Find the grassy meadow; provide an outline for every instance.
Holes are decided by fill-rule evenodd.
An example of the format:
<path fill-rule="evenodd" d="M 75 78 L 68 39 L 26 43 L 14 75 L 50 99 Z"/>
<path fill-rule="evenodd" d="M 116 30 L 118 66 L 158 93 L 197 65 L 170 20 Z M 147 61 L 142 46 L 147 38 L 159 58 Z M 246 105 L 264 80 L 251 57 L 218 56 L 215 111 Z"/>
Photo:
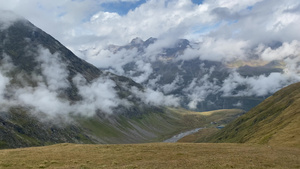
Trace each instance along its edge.
<path fill-rule="evenodd" d="M 63 169 L 68 168 L 122 168 L 126 169 L 141 168 L 160 168 L 164 169 L 173 168 L 184 168 L 188 169 L 195 168 L 253 168 L 257 169 L 262 168 L 300 168 L 300 149 L 291 147 L 273 147 L 265 145 L 242 144 L 206 143 L 151 143 L 149 144 L 136 144 L 114 145 L 93 145 L 71 144 L 59 144 L 50 146 L 25 148 L 20 149 L 0 150 L 0 168 L 14 169 L 23 168 L 59 168 Z"/>

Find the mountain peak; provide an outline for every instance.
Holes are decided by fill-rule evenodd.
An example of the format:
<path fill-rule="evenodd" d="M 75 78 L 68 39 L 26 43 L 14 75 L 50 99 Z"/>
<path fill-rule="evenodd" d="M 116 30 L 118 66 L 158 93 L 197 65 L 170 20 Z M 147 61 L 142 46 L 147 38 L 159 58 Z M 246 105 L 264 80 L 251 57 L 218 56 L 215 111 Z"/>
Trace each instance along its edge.
<path fill-rule="evenodd" d="M 139 45 L 143 43 L 144 42 L 141 38 L 137 37 L 135 38 L 131 41 L 132 46 L 133 45 Z"/>
<path fill-rule="evenodd" d="M 149 46 L 151 44 L 155 43 L 156 40 L 157 42 L 157 38 L 150 37 L 150 38 L 146 40 L 144 44 L 146 45 L 144 46 Z"/>

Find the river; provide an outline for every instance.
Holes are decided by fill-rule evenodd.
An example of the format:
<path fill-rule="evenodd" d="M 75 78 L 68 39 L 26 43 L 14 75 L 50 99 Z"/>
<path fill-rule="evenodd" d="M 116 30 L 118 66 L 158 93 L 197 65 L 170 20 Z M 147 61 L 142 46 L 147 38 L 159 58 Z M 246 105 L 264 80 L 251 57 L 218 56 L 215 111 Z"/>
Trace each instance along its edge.
<path fill-rule="evenodd" d="M 202 128 L 198 128 L 191 130 L 184 132 L 183 132 L 172 137 L 164 141 L 164 142 L 168 143 L 172 143 L 176 142 L 182 138 L 186 136 L 197 132 L 201 129 L 204 129 Z"/>

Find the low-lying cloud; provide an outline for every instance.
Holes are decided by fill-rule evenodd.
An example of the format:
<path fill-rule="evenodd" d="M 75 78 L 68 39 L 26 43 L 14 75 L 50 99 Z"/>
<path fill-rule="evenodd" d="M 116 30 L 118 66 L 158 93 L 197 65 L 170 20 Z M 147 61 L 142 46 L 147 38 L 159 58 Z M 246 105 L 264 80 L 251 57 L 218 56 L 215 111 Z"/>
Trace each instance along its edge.
<path fill-rule="evenodd" d="M 194 45 L 194 48 L 189 48 L 185 50 L 183 55 L 181 55 L 176 59 L 181 60 L 188 60 L 196 58 L 199 58 L 203 60 L 220 61 L 230 61 L 238 59 L 244 59 L 245 56 L 246 58 L 246 53 L 249 47 L 249 45 L 247 41 L 231 39 L 224 39 L 208 38 L 204 38 L 198 45 Z"/>
<path fill-rule="evenodd" d="M 147 88 L 145 91 L 141 91 L 135 87 L 134 86 L 131 90 L 133 93 L 134 94 L 140 98 L 143 102 L 149 105 L 160 106 L 158 105 L 175 106 L 179 106 L 179 98 L 177 98 L 171 95 L 167 96 L 166 96 L 161 92 L 155 91 L 151 89 Z"/>
<path fill-rule="evenodd" d="M 115 46 L 114 50 L 106 49 L 105 55 L 94 55 L 94 58 L 100 58 L 105 64 L 98 65 L 100 68 L 108 70 L 117 74 L 129 77 L 138 82 L 150 88 L 166 94 L 168 94 L 180 89 L 180 94 L 188 100 L 187 106 L 192 109 L 196 109 L 198 104 L 206 100 L 209 95 L 221 95 L 221 97 L 247 97 L 251 96 L 258 97 L 264 97 L 272 94 L 283 87 L 296 82 L 300 81 L 300 44 L 298 40 L 294 40 L 290 42 L 278 43 L 276 47 L 261 43 L 253 47 L 249 41 L 229 39 L 204 38 L 201 42 L 195 43 L 191 42 L 187 47 L 180 51 L 172 45 L 164 48 L 155 45 L 156 42 L 147 46 L 143 46 L 144 41 L 139 42 L 140 47 L 131 46 L 126 48 Z M 185 83 L 182 76 L 177 71 L 172 81 L 166 84 L 158 84 L 163 75 L 157 74 L 155 68 L 158 63 L 165 69 L 171 64 L 178 64 L 178 71 L 189 71 L 189 69 L 185 70 L 180 66 L 186 62 L 190 63 L 196 60 L 221 62 L 224 66 L 230 64 L 238 64 L 238 62 L 243 62 L 250 65 L 254 61 L 259 66 L 263 66 L 268 63 L 277 62 L 281 65 L 274 65 L 273 68 L 282 69 L 282 72 L 272 72 L 249 76 L 243 76 L 234 68 L 227 68 L 227 76 L 219 79 L 214 77 L 214 72 L 219 72 L 221 67 L 208 67 L 204 68 L 206 64 L 198 65 L 202 74 L 196 77 L 189 83 Z M 164 49 L 178 50 L 175 54 L 167 56 Z M 197 75 L 200 72 L 190 72 Z M 152 49 L 156 46 L 156 52 Z M 95 63 L 91 58 L 90 62 Z M 243 103 L 236 103 L 237 106 Z"/>
<path fill-rule="evenodd" d="M 111 79 L 109 75 L 100 77 L 89 82 L 79 73 L 72 78 L 72 84 L 76 86 L 78 94 L 82 99 L 75 101 L 70 100 L 66 96 L 67 89 L 71 87 L 71 82 L 68 81 L 69 73 L 67 66 L 69 63 L 62 60 L 59 53 L 51 54 L 48 49 L 46 49 L 40 46 L 35 60 L 38 66 L 35 69 L 30 75 L 29 82 L 20 75 L 17 74 L 14 81 L 20 81 L 20 85 L 12 82 L 12 78 L 9 76 L 9 72 L 13 72 L 16 66 L 14 66 L 8 55 L 3 55 L 0 67 L 0 91 L 1 111 L 6 110 L 10 107 L 19 106 L 29 108 L 31 113 L 43 120 L 50 120 L 58 117 L 68 121 L 72 115 L 77 115 L 90 117 L 99 112 L 110 114 L 116 113 L 118 107 L 121 106 L 127 108 L 134 105 L 126 98 L 121 99 L 116 88 L 116 82 Z M 160 106 L 164 105 L 171 106 L 178 106 L 178 100 L 172 96 L 165 96 L 160 92 L 155 91 L 148 89 L 141 91 L 136 88 L 128 88 L 128 90 L 132 92 L 132 97 L 139 98 L 144 104 L 148 104 L 156 106 Z M 30 83 L 36 85 L 29 85 Z"/>

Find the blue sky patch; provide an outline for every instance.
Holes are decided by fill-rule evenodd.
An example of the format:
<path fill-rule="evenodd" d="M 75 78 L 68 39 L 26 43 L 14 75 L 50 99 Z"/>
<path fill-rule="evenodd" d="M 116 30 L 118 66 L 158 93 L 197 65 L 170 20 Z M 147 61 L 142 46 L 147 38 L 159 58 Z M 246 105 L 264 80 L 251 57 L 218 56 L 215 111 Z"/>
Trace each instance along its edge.
<path fill-rule="evenodd" d="M 253 6 L 248 6 L 247 8 L 248 10 L 252 10 L 253 8 Z"/>
<path fill-rule="evenodd" d="M 102 7 L 104 12 L 113 12 L 117 13 L 122 16 L 127 14 L 130 10 L 133 10 L 138 7 L 142 4 L 146 2 L 146 0 L 140 0 L 136 2 L 117 2 L 105 3 L 101 4 L 101 8 Z"/>
<path fill-rule="evenodd" d="M 191 1 L 195 4 L 199 4 L 198 5 L 202 4 L 204 0 L 193 0 Z"/>

